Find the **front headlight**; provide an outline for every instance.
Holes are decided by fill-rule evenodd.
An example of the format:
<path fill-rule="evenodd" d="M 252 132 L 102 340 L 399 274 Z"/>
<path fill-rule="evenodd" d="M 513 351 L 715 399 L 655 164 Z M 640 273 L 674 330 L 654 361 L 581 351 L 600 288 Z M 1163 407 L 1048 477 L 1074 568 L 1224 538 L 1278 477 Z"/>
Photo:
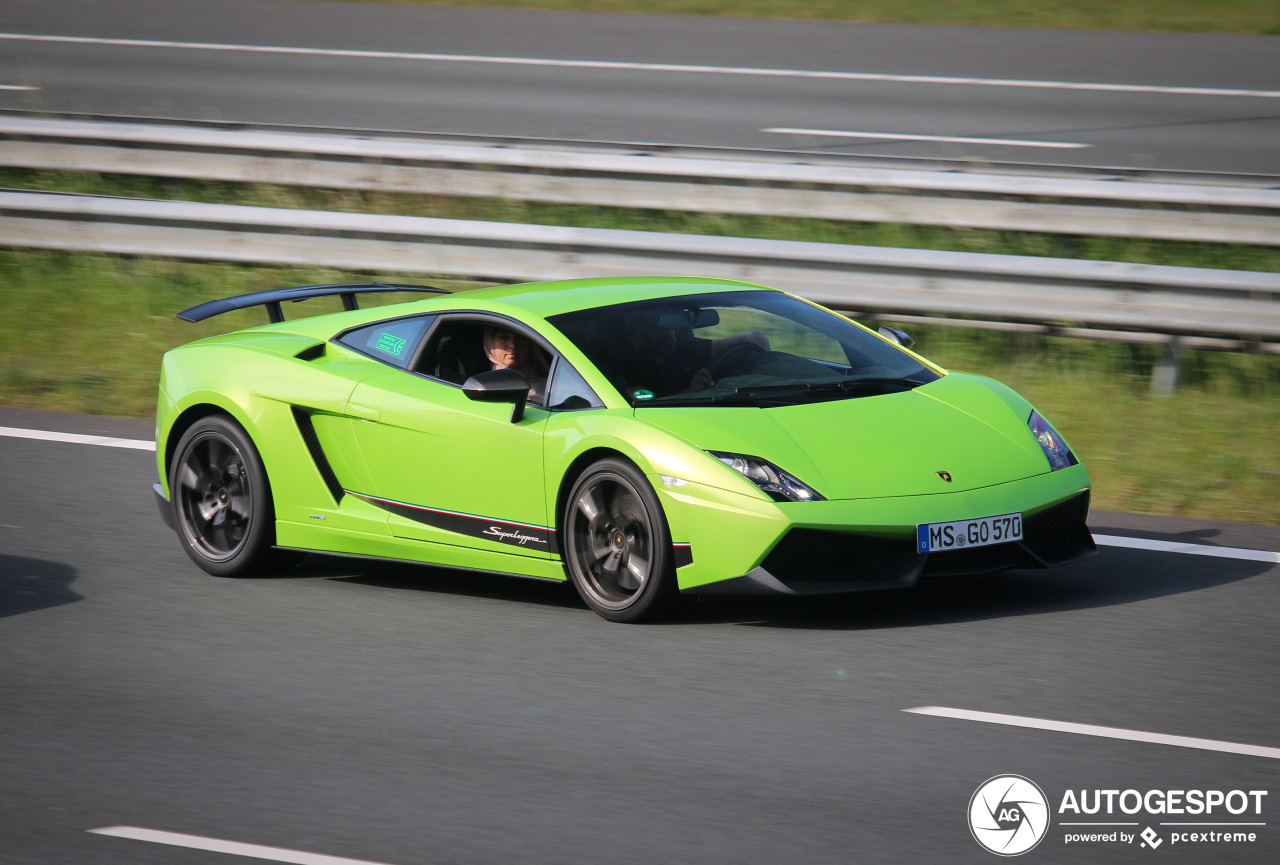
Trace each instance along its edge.
<path fill-rule="evenodd" d="M 1053 471 L 1078 464 L 1078 460 L 1065 442 L 1049 423 L 1037 412 L 1033 411 L 1028 420 L 1028 425 L 1045 454 Z"/>
<path fill-rule="evenodd" d="M 713 451 L 709 453 L 753 482 L 777 501 L 823 501 L 826 499 L 810 487 L 769 461 L 757 457 Z"/>

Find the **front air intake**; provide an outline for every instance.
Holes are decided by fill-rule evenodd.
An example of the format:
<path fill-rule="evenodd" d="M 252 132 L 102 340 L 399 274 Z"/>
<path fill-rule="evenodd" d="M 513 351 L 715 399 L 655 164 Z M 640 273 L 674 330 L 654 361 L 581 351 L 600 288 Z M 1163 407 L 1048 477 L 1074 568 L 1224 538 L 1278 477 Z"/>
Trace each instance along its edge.
<path fill-rule="evenodd" d="M 789 531 L 765 559 L 761 566 L 790 589 L 802 594 L 885 588 L 911 585 L 919 574 L 924 558 L 917 553 L 914 539 L 892 539 L 842 532 L 797 528 Z"/>

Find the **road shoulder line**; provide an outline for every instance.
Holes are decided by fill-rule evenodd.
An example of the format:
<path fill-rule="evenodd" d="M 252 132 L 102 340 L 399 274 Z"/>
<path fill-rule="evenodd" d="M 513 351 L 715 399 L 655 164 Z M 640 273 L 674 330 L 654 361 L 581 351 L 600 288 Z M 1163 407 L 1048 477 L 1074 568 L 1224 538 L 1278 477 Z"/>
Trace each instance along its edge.
<path fill-rule="evenodd" d="M 302 865 L 387 865 L 376 862 L 245 843 L 129 826 L 113 826 L 86 830 L 90 833 L 241 856 Z"/>
<path fill-rule="evenodd" d="M 1273 551 L 1164 541 L 1133 537 L 1102 534 L 1094 534 L 1094 539 L 1097 545 L 1143 550 L 1280 564 L 1280 552 Z M 0 437 L 4 437 L 149 451 L 155 452 L 155 443 L 145 440 L 0 426 Z"/>
<path fill-rule="evenodd" d="M 1132 537 L 1101 534 L 1094 534 L 1093 538 L 1098 545 L 1134 549 L 1205 556 L 1280 564 L 1280 552 L 1261 550 L 1193 544 L 1182 542 L 1172 542 Z"/>
<path fill-rule="evenodd" d="M 1224 741 L 1155 733 L 1150 732 L 995 713 L 934 706 L 922 706 L 901 710 L 909 713 L 1058 732 L 1167 745 L 1274 759 L 1280 759 L 1280 748 L 1276 748 Z"/>
<path fill-rule="evenodd" d="M 15 33 L 0 33 L 0 40 L 171 49 L 258 53 L 403 61 L 450 62 L 553 67 L 579 69 L 774 77 L 944 85 L 958 85 L 1223 97 L 1280 98 L 1280 91 L 1247 89 L 1020 79 L 999 79 L 959 76 L 917 75 L 885 73 L 621 61 L 564 59 L 509 56 L 323 48 L 275 45 L 262 45 Z"/>
<path fill-rule="evenodd" d="M 155 451 L 155 443 L 151 441 L 71 433 L 57 432 L 0 426 L 0 436 L 6 437 L 118 448 Z"/>

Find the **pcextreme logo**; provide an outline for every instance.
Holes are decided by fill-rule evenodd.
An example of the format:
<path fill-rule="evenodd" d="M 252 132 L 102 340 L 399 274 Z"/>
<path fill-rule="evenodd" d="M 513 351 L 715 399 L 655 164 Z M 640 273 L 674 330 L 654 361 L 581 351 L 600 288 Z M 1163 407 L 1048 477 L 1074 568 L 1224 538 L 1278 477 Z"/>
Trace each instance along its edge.
<path fill-rule="evenodd" d="M 1266 823 L 1262 818 L 1266 790 L 1214 789 L 1081 789 L 1064 790 L 1057 808 L 1058 822 L 1064 845 L 1117 845 L 1153 851 L 1168 842 L 1168 849 L 1186 845 L 1209 846 L 1254 844 Z M 990 778 L 976 789 L 969 803 L 968 819 L 972 835 L 984 849 L 1001 856 L 1016 856 L 1033 850 L 1049 833 L 1051 818 L 1050 804 L 1042 789 L 1025 776 L 1006 774 Z"/>

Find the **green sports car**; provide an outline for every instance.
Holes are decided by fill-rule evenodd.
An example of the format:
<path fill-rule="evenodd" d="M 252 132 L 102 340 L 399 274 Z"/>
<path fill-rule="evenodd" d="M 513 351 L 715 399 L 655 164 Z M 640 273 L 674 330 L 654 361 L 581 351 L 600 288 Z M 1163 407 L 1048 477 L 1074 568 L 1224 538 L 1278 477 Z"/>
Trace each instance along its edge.
<path fill-rule="evenodd" d="M 1024 398 L 990 378 L 947 371 L 909 350 L 910 338 L 892 327 L 876 332 L 789 293 L 750 284 L 694 278 L 614 278 L 497 287 L 360 310 L 355 299 L 363 292 L 436 290 L 381 283 L 280 289 L 209 302 L 178 314 L 191 322 L 239 308 L 265 305 L 272 324 L 184 344 L 164 356 L 157 414 L 158 505 L 193 561 L 211 574 L 238 575 L 287 566 L 303 551 L 414 562 L 572 582 L 586 603 L 607 620 L 632 621 L 656 614 L 677 592 L 812 595 L 912 586 L 919 579 L 1068 564 L 1097 553 L 1086 524 L 1090 478 L 1066 442 Z M 281 302 L 341 295 L 346 312 L 285 322 Z"/>

